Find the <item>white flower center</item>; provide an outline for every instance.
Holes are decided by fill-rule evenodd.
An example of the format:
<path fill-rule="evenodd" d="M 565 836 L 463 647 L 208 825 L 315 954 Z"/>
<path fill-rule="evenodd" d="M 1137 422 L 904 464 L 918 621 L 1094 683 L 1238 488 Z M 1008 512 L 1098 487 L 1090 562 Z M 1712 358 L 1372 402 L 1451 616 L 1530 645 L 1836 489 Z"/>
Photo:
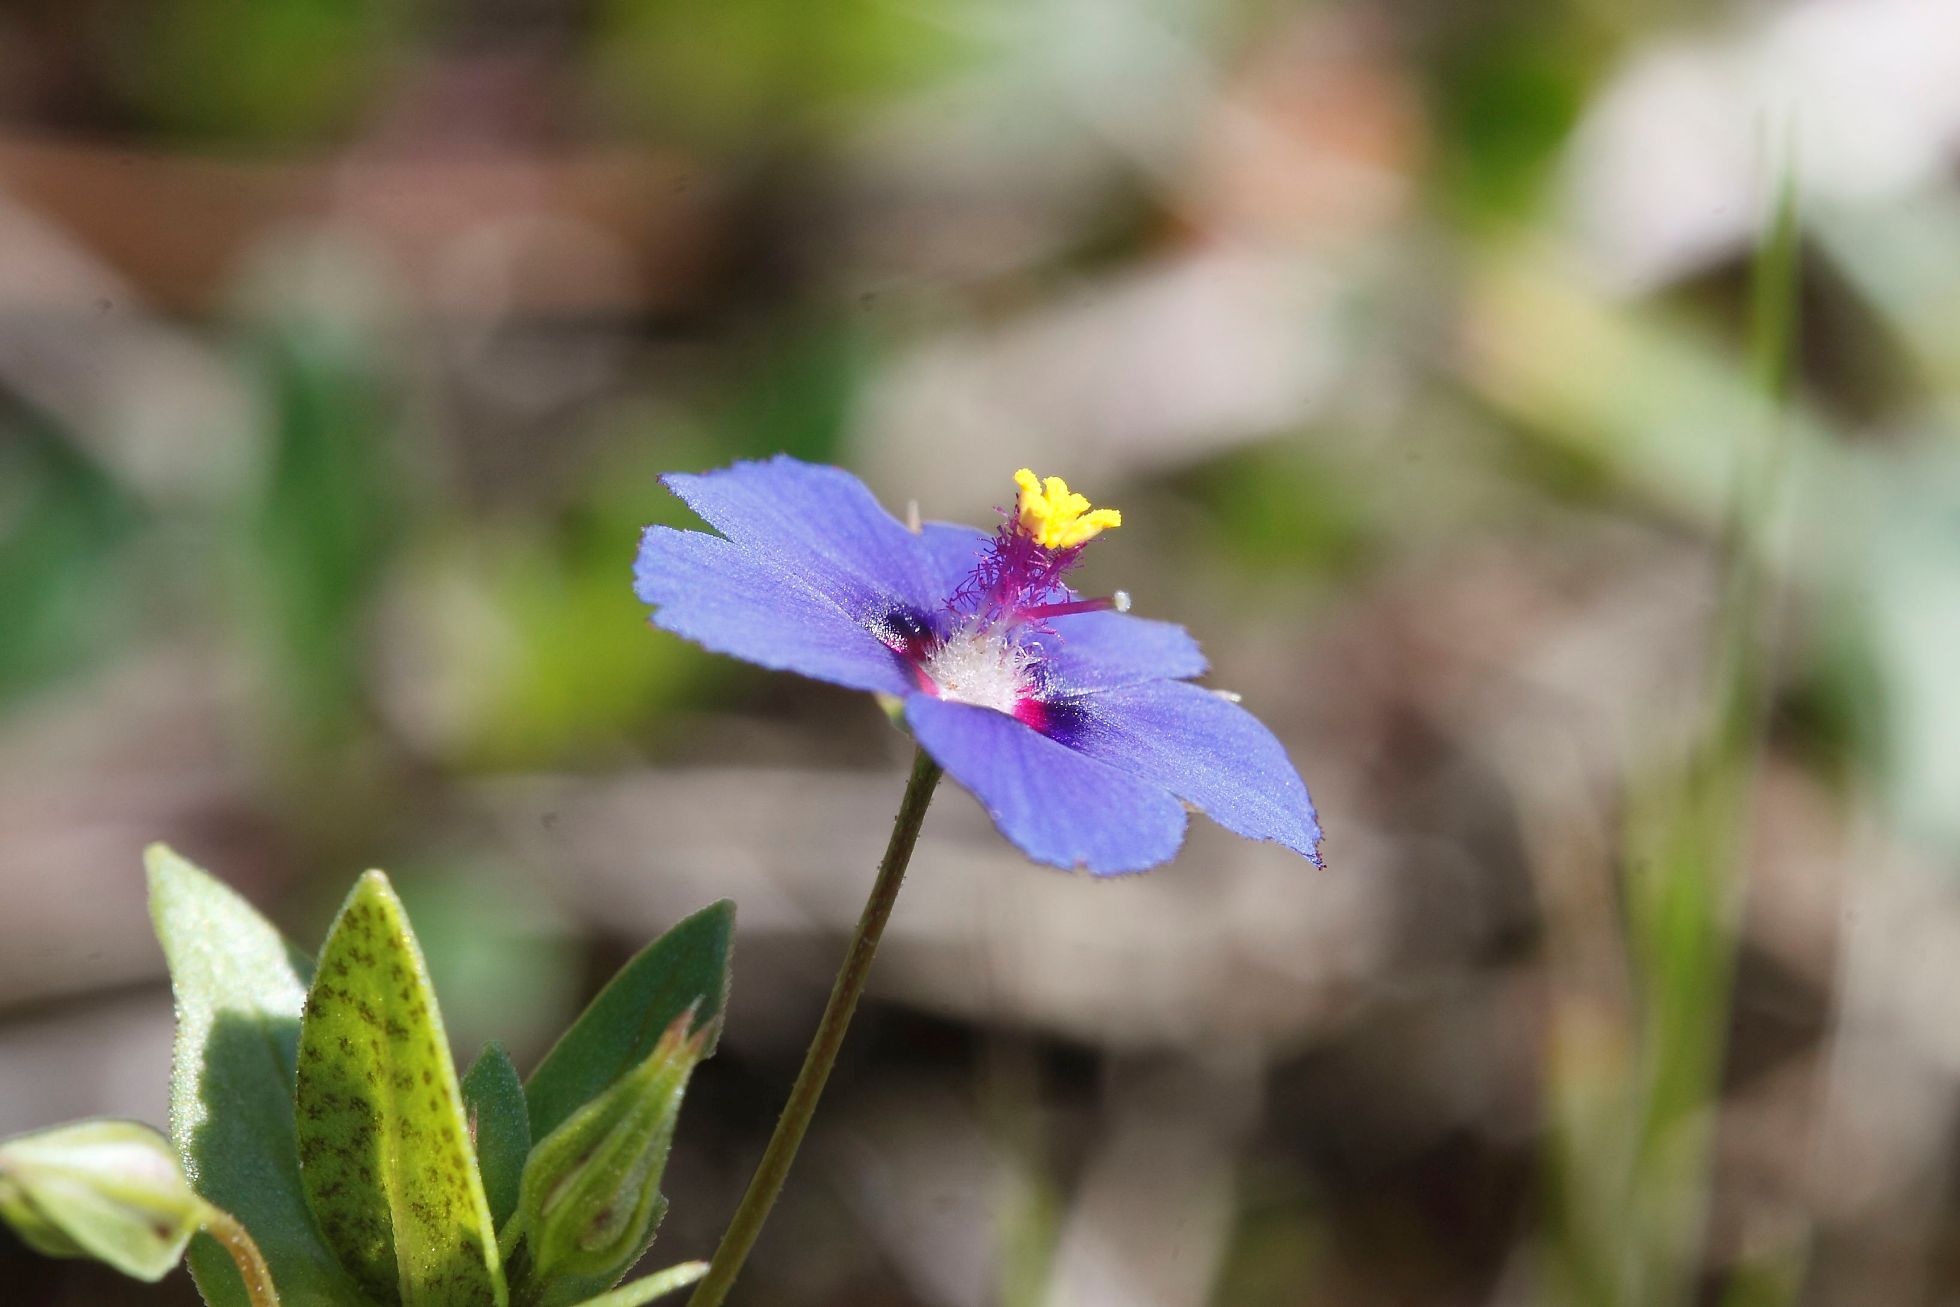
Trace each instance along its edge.
<path fill-rule="evenodd" d="M 1031 653 L 1007 640 L 999 629 L 990 627 L 970 627 L 959 630 L 934 648 L 924 659 L 923 668 L 943 699 L 976 705 L 1011 714 L 1030 687 Z"/>

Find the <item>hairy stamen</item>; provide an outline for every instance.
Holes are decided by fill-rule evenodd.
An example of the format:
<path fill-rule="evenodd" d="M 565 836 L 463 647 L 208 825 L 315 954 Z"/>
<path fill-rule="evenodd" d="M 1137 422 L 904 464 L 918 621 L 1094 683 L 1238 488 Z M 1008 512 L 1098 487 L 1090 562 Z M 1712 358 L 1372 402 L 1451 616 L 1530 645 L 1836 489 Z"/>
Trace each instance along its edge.
<path fill-rule="evenodd" d="M 1126 591 L 1118 590 L 1110 596 L 1061 602 L 1038 604 L 1019 608 L 1014 611 L 1012 619 L 1015 623 L 1042 622 L 1055 618 L 1080 613 L 1103 611 L 1127 612 L 1130 607 L 1130 597 Z"/>
<path fill-rule="evenodd" d="M 1011 714 L 1032 689 L 1033 652 L 1011 641 L 999 628 L 973 623 L 957 631 L 926 653 L 920 667 L 939 697 Z"/>

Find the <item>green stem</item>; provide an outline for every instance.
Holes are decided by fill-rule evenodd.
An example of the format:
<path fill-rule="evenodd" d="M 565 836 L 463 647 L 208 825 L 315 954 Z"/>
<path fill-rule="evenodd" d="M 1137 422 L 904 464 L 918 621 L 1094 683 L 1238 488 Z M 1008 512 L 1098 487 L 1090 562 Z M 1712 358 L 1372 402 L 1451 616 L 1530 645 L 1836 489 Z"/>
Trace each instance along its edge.
<path fill-rule="evenodd" d="M 203 1230 L 219 1242 L 231 1256 L 236 1265 L 252 1307 L 279 1307 L 280 1302 L 269 1268 L 255 1242 L 242 1224 L 227 1212 L 207 1203 L 204 1210 Z"/>
<path fill-rule="evenodd" d="M 941 769 L 920 749 L 917 754 L 885 854 L 809 1049 L 762 1159 L 688 1307 L 719 1307 L 731 1288 L 781 1190 L 819 1100 L 868 977 L 875 952 L 903 880 Z"/>

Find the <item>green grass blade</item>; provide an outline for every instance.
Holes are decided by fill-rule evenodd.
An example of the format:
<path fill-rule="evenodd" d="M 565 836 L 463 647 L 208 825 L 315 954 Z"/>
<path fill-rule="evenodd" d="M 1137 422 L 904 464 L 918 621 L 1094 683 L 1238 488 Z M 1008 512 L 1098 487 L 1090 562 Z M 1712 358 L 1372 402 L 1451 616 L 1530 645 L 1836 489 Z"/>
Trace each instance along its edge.
<path fill-rule="evenodd" d="M 1550 1280 L 1545 1301 L 1594 1307 L 1681 1307 L 1694 1300 L 1705 1265 L 1715 1112 L 1730 1020 L 1748 811 L 1763 733 L 1770 662 L 1776 508 L 1787 455 L 1787 400 L 1796 377 L 1801 242 L 1794 180 L 1781 181 L 1753 274 L 1748 360 L 1758 403 L 1753 422 L 1737 421 L 1722 545 L 1725 568 L 1700 731 L 1691 748 L 1667 773 L 1632 789 L 1627 824 L 1626 947 L 1632 1018 L 1602 1039 L 1595 1008 L 1576 1010 L 1551 1091 L 1559 1123 L 1550 1150 Z"/>
<path fill-rule="evenodd" d="M 1623 1301 L 1645 1305 L 1689 1302 L 1703 1261 L 1712 1146 L 1712 1104 L 1719 1090 L 1732 995 L 1748 804 L 1762 736 L 1768 675 L 1766 628 L 1773 580 L 1771 526 L 1784 463 L 1783 405 L 1797 364 L 1800 235 L 1794 182 L 1786 172 L 1753 270 L 1750 356 L 1763 407 L 1759 429 L 1737 433 L 1741 446 L 1725 535 L 1727 566 L 1704 731 L 1665 809 L 1654 814 L 1647 847 L 1635 852 L 1636 879 L 1629 895 L 1629 924 L 1645 1019 L 1641 1037 L 1646 1069 L 1629 1208 L 1633 1228 Z"/>

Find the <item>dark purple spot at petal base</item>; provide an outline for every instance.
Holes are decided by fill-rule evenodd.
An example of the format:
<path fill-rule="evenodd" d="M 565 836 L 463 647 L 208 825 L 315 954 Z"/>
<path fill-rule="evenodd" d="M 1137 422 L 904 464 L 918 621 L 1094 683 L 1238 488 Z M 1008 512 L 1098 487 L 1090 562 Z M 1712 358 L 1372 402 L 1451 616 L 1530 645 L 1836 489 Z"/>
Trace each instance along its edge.
<path fill-rule="evenodd" d="M 938 636 L 928 619 L 918 610 L 900 606 L 892 609 L 868 623 L 872 635 L 895 652 L 914 661 L 922 659 Z"/>
<path fill-rule="evenodd" d="M 1090 717 L 1089 710 L 1081 700 L 1064 698 L 1051 700 L 1027 698 L 1017 702 L 1013 716 L 1041 734 L 1059 743 L 1073 747 L 1079 739 Z"/>

